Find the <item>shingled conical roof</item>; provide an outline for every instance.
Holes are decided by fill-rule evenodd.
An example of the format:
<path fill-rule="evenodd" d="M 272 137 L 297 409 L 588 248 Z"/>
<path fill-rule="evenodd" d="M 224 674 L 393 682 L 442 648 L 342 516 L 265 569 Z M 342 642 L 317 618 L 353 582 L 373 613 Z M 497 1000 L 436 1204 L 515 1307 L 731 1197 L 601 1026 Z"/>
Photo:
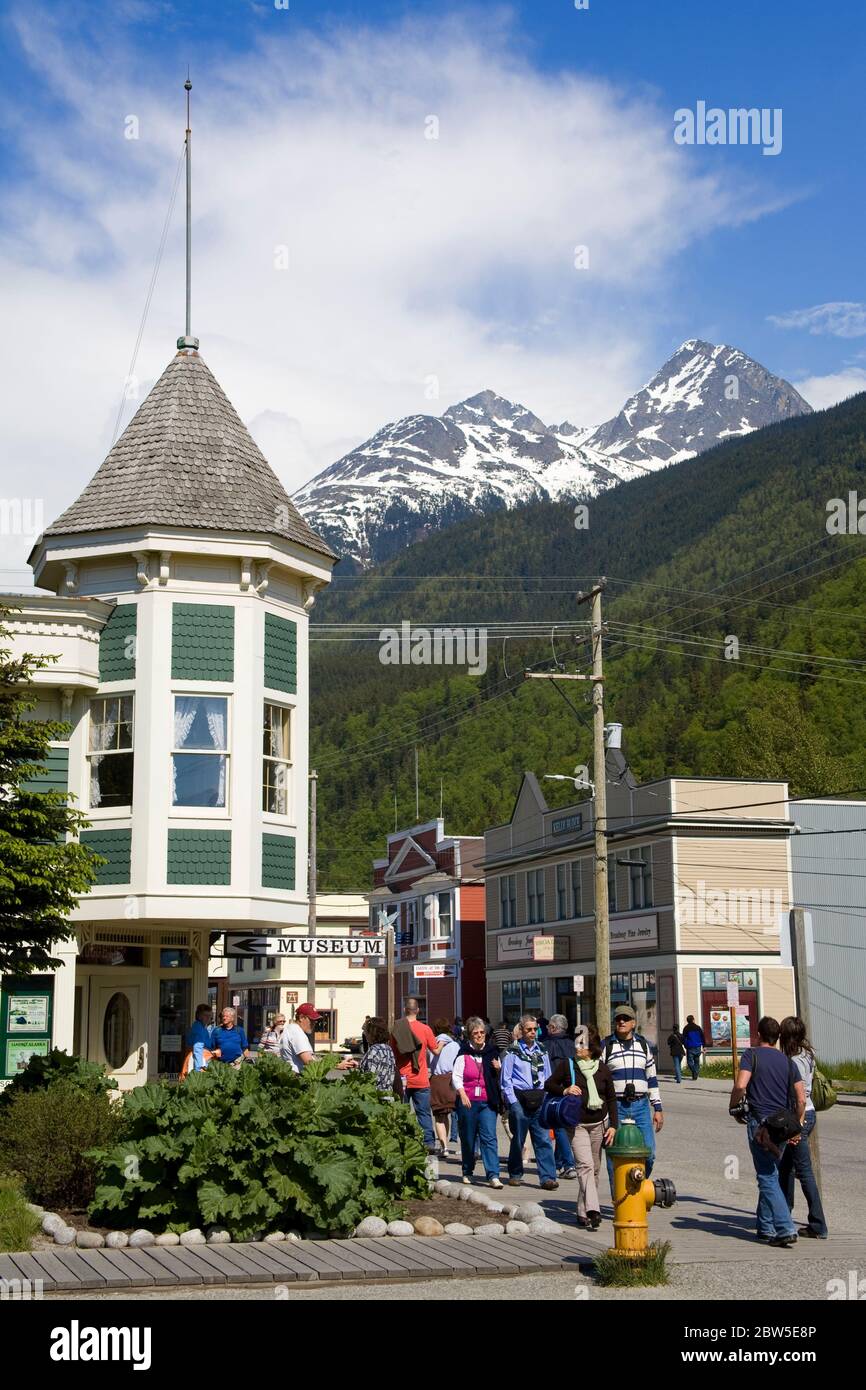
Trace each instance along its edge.
<path fill-rule="evenodd" d="M 48 536 L 152 525 L 246 533 L 257 532 L 288 539 L 332 558 L 333 552 L 303 519 L 205 363 L 197 353 L 179 352 L 170 362 L 80 497 L 44 532 Z"/>

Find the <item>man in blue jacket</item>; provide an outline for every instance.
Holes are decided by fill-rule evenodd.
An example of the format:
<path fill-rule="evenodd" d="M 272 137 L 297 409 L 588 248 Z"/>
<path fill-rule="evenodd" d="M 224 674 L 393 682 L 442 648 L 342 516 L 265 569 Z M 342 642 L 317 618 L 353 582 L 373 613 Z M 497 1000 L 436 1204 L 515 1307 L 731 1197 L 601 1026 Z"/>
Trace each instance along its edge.
<path fill-rule="evenodd" d="M 551 1073 L 550 1060 L 537 1038 L 539 1024 L 532 1014 L 524 1014 L 520 1021 L 523 1036 L 504 1053 L 500 1081 L 501 1089 L 508 1106 L 512 1137 L 508 1160 L 509 1186 L 520 1186 L 524 1180 L 523 1151 L 527 1133 L 531 1136 L 541 1188 L 546 1191 L 558 1190 L 554 1152 L 548 1133 L 541 1121 L 538 1107 L 527 1113 L 519 1098 L 522 1092 L 540 1092 Z"/>

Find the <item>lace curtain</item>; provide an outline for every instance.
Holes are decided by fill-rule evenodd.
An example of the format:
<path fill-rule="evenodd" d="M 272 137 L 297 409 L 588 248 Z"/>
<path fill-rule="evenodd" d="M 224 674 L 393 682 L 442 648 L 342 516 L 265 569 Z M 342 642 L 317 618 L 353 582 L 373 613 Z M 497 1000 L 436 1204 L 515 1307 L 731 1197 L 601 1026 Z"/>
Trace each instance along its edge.
<path fill-rule="evenodd" d="M 174 716 L 174 747 L 178 750 L 209 752 L 226 750 L 227 729 L 227 702 L 224 697 L 176 696 Z M 220 756 L 216 805 L 225 805 L 227 759 Z M 172 802 L 177 805 L 177 787 L 178 759 L 172 758 Z M 203 714 L 204 720 L 198 717 Z"/>
<path fill-rule="evenodd" d="M 96 808 L 101 805 L 101 793 L 99 779 L 99 768 L 103 758 L 98 754 L 112 746 L 117 728 L 116 703 L 105 703 L 102 721 L 93 718 L 95 712 L 91 712 L 90 745 L 95 755 L 91 757 L 90 788 L 90 806 Z M 114 710 L 114 715 L 108 712 Z"/>

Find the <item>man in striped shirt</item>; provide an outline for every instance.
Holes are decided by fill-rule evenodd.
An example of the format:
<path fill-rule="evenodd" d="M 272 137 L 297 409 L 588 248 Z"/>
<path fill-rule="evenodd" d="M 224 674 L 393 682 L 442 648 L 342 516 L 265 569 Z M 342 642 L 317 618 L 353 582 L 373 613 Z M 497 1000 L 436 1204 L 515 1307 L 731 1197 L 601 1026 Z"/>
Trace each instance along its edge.
<path fill-rule="evenodd" d="M 640 1129 L 650 1154 L 646 1161 L 646 1177 L 650 1176 L 654 1164 L 655 1150 L 655 1133 L 661 1130 L 664 1120 L 654 1056 L 648 1042 L 636 1033 L 636 1013 L 631 1007 L 617 1004 L 615 1012 L 615 1033 L 605 1040 L 603 1058 L 613 1075 L 620 1125 L 624 1119 L 633 1119 Z M 611 1190 L 613 1194 L 613 1166 L 609 1156 L 607 1161 Z"/>

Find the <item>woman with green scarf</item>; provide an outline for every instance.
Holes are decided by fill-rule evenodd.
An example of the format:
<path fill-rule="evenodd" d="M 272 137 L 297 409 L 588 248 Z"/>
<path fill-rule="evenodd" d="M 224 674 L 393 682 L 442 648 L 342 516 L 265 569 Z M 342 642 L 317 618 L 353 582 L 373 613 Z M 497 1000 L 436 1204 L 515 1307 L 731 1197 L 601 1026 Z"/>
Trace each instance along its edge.
<path fill-rule="evenodd" d="M 576 1128 L 567 1131 L 570 1140 L 579 1182 L 579 1195 L 577 1205 L 577 1226 L 594 1230 L 601 1224 L 597 1183 L 603 1145 L 612 1143 L 618 1122 L 616 1098 L 613 1077 L 607 1065 L 602 1061 L 603 1049 L 598 1031 L 591 1025 L 577 1029 L 574 1060 L 558 1060 L 544 1088 L 555 1096 L 580 1095 L 583 1101 L 582 1121 Z"/>

